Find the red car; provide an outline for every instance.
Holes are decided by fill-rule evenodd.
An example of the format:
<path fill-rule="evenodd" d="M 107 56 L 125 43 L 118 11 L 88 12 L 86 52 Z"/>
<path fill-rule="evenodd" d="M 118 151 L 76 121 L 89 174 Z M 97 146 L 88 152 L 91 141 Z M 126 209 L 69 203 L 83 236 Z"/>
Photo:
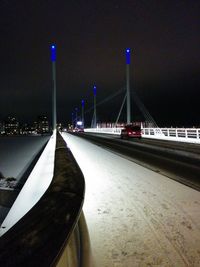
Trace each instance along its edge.
<path fill-rule="evenodd" d="M 79 128 L 77 127 L 73 129 L 73 132 L 84 132 L 84 129 L 83 128 Z"/>
<path fill-rule="evenodd" d="M 142 135 L 141 128 L 140 126 L 126 125 L 121 131 L 121 139 L 136 138 L 142 139 L 141 138 Z"/>

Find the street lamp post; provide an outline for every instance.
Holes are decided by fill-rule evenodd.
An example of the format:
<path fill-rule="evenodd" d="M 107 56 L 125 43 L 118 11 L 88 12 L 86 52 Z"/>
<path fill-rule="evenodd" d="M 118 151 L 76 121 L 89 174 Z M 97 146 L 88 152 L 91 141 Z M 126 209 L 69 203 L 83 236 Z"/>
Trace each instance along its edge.
<path fill-rule="evenodd" d="M 131 103 L 130 86 L 130 50 L 128 47 L 126 50 L 126 86 L 127 102 L 127 124 L 130 124 L 131 120 Z"/>
<path fill-rule="evenodd" d="M 84 100 L 81 101 L 82 111 L 82 126 L 84 129 L 84 104 L 85 106 Z"/>
<path fill-rule="evenodd" d="M 94 84 L 93 88 L 94 98 L 94 111 L 93 124 L 93 128 L 96 128 L 97 123 L 96 112 L 96 87 Z"/>
<path fill-rule="evenodd" d="M 75 108 L 75 127 L 77 127 L 78 115 L 78 108 Z"/>
<path fill-rule="evenodd" d="M 51 45 L 51 53 L 52 69 L 52 75 L 53 83 L 52 100 L 52 129 L 55 130 L 56 128 L 57 120 L 56 103 L 56 47 L 55 45 Z"/>
<path fill-rule="evenodd" d="M 74 115 L 73 111 L 71 115 L 72 123 L 72 128 L 74 128 Z"/>

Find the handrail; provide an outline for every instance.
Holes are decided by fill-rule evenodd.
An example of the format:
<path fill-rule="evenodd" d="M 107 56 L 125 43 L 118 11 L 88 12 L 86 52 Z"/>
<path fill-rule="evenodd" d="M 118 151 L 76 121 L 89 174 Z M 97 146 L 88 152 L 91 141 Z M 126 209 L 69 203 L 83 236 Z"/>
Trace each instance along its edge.
<path fill-rule="evenodd" d="M 142 128 L 142 137 L 146 138 L 150 138 L 166 140 L 182 142 L 195 143 L 200 143 L 200 128 Z M 112 128 L 108 128 L 102 127 L 104 128 L 88 128 L 83 131 L 87 132 L 103 134 L 109 134 L 120 135 L 123 128 L 122 127 Z"/>
<path fill-rule="evenodd" d="M 167 140 L 182 142 L 193 143 L 200 143 L 200 128 L 143 128 L 142 131 L 143 131 L 142 136 L 147 138 L 151 138 Z"/>
<path fill-rule="evenodd" d="M 58 263 L 78 222 L 82 209 L 84 198 L 85 184 L 83 175 L 72 155 L 60 134 L 58 134 L 57 139 L 55 155 L 54 175 L 52 181 L 49 187 L 45 193 L 35 206 L 23 217 L 7 232 L 0 238 L 0 266 L 9 267 L 27 266 L 32 267 L 39 266 L 43 267 L 56 266 Z"/>

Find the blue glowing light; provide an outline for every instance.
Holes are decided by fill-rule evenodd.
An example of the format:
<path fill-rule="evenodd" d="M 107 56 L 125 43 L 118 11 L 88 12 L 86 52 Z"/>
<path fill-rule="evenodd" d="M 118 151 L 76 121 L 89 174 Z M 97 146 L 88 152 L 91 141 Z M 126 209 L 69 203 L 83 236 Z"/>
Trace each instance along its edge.
<path fill-rule="evenodd" d="M 51 45 L 51 58 L 52 62 L 55 62 L 56 60 L 56 46 L 55 45 Z"/>
<path fill-rule="evenodd" d="M 81 101 L 82 107 L 84 107 L 84 100 Z"/>
<path fill-rule="evenodd" d="M 128 47 L 126 50 L 126 64 L 128 64 L 129 66 L 130 62 L 130 49 Z"/>
<path fill-rule="evenodd" d="M 95 97 L 96 95 L 96 86 L 94 85 L 93 90 Z"/>

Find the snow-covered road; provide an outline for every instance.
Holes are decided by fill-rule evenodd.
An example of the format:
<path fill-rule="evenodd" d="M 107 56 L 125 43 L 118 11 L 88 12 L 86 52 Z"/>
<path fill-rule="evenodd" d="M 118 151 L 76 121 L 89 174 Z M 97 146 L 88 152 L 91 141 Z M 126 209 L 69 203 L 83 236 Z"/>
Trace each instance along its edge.
<path fill-rule="evenodd" d="M 85 200 L 83 209 L 86 218 L 90 236 L 95 267 L 111 267 L 158 266 L 172 266 L 176 267 L 189 266 L 200 266 L 200 193 L 173 180 L 138 165 L 89 142 L 75 136 L 63 133 L 63 136 L 77 161 L 84 175 L 86 183 L 86 189 Z"/>

